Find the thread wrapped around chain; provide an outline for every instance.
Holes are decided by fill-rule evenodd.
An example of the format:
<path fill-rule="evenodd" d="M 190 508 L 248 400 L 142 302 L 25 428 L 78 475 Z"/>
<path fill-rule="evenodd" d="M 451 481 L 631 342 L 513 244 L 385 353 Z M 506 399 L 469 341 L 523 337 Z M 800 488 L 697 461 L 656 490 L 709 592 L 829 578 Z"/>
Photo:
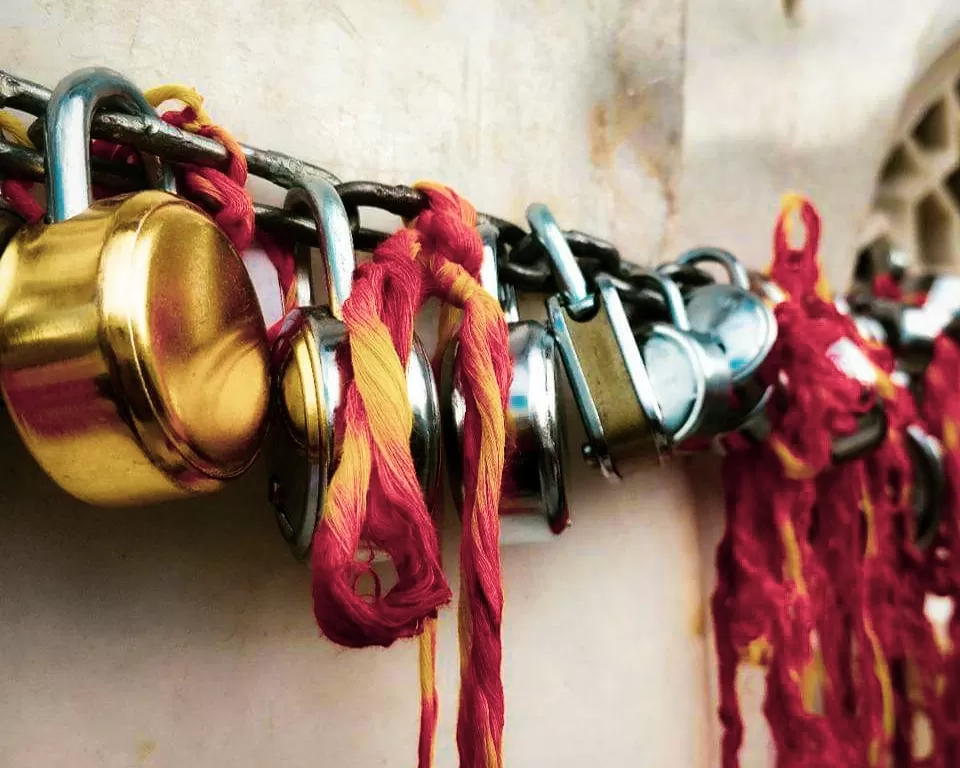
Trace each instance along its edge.
<path fill-rule="evenodd" d="M 874 364 L 875 381 L 871 387 L 842 372 L 833 358 L 845 343 L 861 349 L 854 327 L 834 308 L 817 256 L 821 220 L 811 204 L 788 195 L 776 225 L 770 276 L 789 296 L 775 308 L 780 336 L 760 371 L 761 383 L 778 385 L 778 394 L 768 412 L 772 432 L 761 445 L 738 436 L 728 439 L 723 473 L 728 525 L 717 553 L 718 583 L 713 602 L 719 660 L 723 766 L 736 766 L 744 729 L 737 702 L 736 673 L 741 659 L 767 667 L 765 709 L 780 766 L 884 765 L 894 742 L 894 688 L 886 653 L 897 646 L 886 618 L 880 630 L 873 610 L 878 599 L 888 601 L 889 574 L 896 557 L 891 509 L 904 510 L 888 500 L 903 497 L 888 488 L 888 473 L 903 468 L 904 456 L 898 453 L 831 466 L 832 438 L 850 433 L 874 404 L 875 392 L 895 396 L 887 374 Z M 807 234 L 802 248 L 790 246 L 790 217 L 798 212 Z"/>
<path fill-rule="evenodd" d="M 167 111 L 162 116 L 163 120 L 184 130 L 215 139 L 227 149 L 229 161 L 225 172 L 205 166 L 191 165 L 178 166 L 178 190 L 180 194 L 206 209 L 231 240 L 238 251 L 243 252 L 256 242 L 276 269 L 282 294 L 284 312 L 296 307 L 294 264 L 291 244 L 278 237 L 256 229 L 253 200 L 247 188 L 248 172 L 246 157 L 240 145 L 229 131 L 213 122 L 203 106 L 203 97 L 194 89 L 185 86 L 170 84 L 149 89 L 144 94 L 147 101 L 154 107 L 173 100 L 183 103 L 184 107 L 178 111 Z M 280 326 L 279 322 L 268 330 L 268 339 L 272 340 Z"/>
<path fill-rule="evenodd" d="M 406 393 L 404 369 L 412 347 L 413 318 L 429 295 L 463 311 L 457 372 L 467 406 L 464 431 L 464 493 L 460 620 L 462 677 L 458 742 L 463 766 L 500 765 L 504 706 L 500 670 L 500 624 L 503 604 L 500 577 L 498 511 L 506 444 L 505 406 L 511 373 L 506 327 L 497 304 L 477 283 L 482 253 L 474 209 L 451 190 L 431 185 L 420 185 L 430 203 L 425 211 L 375 249 L 372 260 L 358 267 L 350 297 L 343 306 L 350 351 L 343 361 L 343 405 L 338 415 L 339 463 L 329 485 L 322 519 L 316 530 L 312 555 L 315 612 L 320 629 L 335 642 L 349 646 L 388 645 L 401 638 L 421 635 L 420 664 L 422 704 L 419 765 L 431 765 L 437 713 L 435 670 L 437 609 L 450 600 L 450 590 L 442 571 L 436 530 L 418 485 L 410 451 L 411 412 Z M 397 571 L 397 583 L 384 594 L 377 586 L 371 599 L 356 592 L 357 579 L 372 568 L 355 554 L 362 546 L 377 547 L 389 556 Z M 449 334 L 453 315 L 445 311 L 443 336 Z"/>

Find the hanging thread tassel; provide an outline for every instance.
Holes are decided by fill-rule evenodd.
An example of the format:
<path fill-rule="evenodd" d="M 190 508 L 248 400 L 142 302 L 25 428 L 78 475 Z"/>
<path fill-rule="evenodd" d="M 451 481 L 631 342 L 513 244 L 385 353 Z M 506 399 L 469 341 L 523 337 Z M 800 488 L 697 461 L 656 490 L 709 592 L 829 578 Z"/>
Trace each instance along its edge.
<path fill-rule="evenodd" d="M 816 259 L 821 223 L 811 204 L 795 196 L 787 196 L 777 222 L 770 276 L 789 297 L 774 308 L 779 328 L 778 340 L 759 373 L 761 383 L 779 387 L 768 413 L 772 431 L 761 445 L 735 435 L 728 439 L 723 475 L 728 524 L 717 554 L 718 583 L 713 602 L 719 661 L 723 767 L 736 767 L 744 728 L 737 701 L 736 672 L 742 660 L 767 669 L 764 709 L 781 766 L 882 765 L 893 739 L 891 684 L 884 651 L 874 629 L 864 572 L 861 513 L 870 514 L 864 465 L 859 460 L 838 468 L 831 465 L 832 438 L 851 433 L 873 405 L 874 390 L 841 370 L 833 359 L 844 344 L 856 344 L 849 325 L 829 304 L 829 290 Z M 797 213 L 804 224 L 805 238 L 800 249 L 790 246 L 790 220 Z"/>

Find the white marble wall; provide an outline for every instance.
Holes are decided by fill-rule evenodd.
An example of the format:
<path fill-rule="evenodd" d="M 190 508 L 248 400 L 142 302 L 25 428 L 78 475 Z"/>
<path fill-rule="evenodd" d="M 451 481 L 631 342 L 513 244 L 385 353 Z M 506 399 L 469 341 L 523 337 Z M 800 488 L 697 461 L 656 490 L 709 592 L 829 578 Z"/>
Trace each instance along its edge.
<path fill-rule="evenodd" d="M 813 194 L 827 219 L 825 250 L 832 279 L 842 282 L 851 267 L 851 250 L 888 131 L 913 68 L 946 40 L 960 10 L 952 0 L 798 0 L 795 21 L 786 20 L 779 0 L 596 0 L 469 3 L 465 0 L 262 2 L 4 0 L 0 21 L 0 65 L 50 85 L 72 68 L 97 63 L 118 68 L 144 86 L 180 80 L 206 93 L 211 113 L 245 140 L 304 156 L 349 177 L 404 181 L 433 177 L 456 186 L 483 208 L 517 219 L 532 199 L 549 203 L 564 224 L 612 237 L 631 259 L 647 262 L 705 240 L 732 248 L 753 265 L 766 260 L 779 193 L 792 186 Z M 417 711 L 416 648 L 408 643 L 386 651 L 343 651 L 317 638 L 310 611 L 308 573 L 289 559 L 264 499 L 262 467 L 216 498 L 143 510 L 106 511 L 87 508 L 66 498 L 37 469 L 4 418 L 0 438 L 0 766 L 408 766 L 414 761 Z M 571 471 L 573 528 L 554 545 L 511 548 L 504 555 L 506 591 L 505 666 L 508 714 L 506 753 L 508 766 L 638 765 L 667 768 L 712 765 L 715 740 L 703 603 L 711 578 L 710 552 L 721 522 L 712 469 L 700 465 L 691 484 L 681 465 L 648 469 L 621 487 L 611 487 L 576 463 Z M 442 622 L 439 767 L 456 765 L 453 737 L 457 665 L 452 611 Z M 762 726 L 751 727 L 746 766 L 768 766 Z M 451 520 L 444 533 L 453 577 L 456 531 Z M 269 201 L 279 194 L 261 184 L 257 190 Z"/>

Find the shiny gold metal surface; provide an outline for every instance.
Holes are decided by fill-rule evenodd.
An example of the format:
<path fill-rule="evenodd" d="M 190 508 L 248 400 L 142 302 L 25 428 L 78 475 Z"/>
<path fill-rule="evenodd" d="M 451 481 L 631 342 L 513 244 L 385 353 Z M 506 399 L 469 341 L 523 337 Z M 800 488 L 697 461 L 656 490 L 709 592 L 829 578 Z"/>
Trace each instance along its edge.
<path fill-rule="evenodd" d="M 88 211 L 60 223 L 24 226 L 11 240 L 0 261 L 0 388 L 22 438 L 45 471 L 69 493 L 92 504 L 123 505 L 149 502 L 217 489 L 223 480 L 240 474 L 254 460 L 264 433 L 269 391 L 268 355 L 265 332 L 255 293 L 242 263 L 226 237 L 204 213 L 187 202 L 165 192 L 149 191 L 97 202 Z"/>
<path fill-rule="evenodd" d="M 611 458 L 618 467 L 624 462 L 657 456 L 657 445 L 640 402 L 633 394 L 634 388 L 604 303 L 598 302 L 597 315 L 587 322 L 568 322 L 570 338 L 579 358 L 589 391 L 593 397 Z"/>

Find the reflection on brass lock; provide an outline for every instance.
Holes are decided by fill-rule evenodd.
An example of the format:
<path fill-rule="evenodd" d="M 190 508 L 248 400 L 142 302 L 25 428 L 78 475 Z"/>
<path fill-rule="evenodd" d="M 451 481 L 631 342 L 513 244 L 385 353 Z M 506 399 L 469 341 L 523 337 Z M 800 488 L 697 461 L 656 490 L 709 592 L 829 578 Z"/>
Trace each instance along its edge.
<path fill-rule="evenodd" d="M 665 428 L 672 442 L 678 443 L 689 438 L 716 434 L 729 418 L 731 391 L 731 374 L 724 353 L 711 337 L 696 332 L 691 327 L 679 289 L 673 282 L 654 271 L 642 270 L 635 278 L 663 295 L 673 324 L 655 322 L 638 329 L 635 334 L 651 379 L 653 390 L 661 409 Z"/>
<path fill-rule="evenodd" d="M 312 249 L 299 244 L 295 250 L 297 299 L 301 306 L 286 316 L 272 350 L 273 400 L 268 450 L 271 468 L 270 495 L 283 535 L 298 558 L 307 557 L 324 504 L 327 485 L 335 464 L 335 414 L 341 399 L 341 377 L 337 356 L 346 335 L 341 309 L 350 292 L 355 263 L 350 223 L 345 208 L 334 187 L 322 178 L 306 179 L 288 192 L 284 207 L 290 210 L 305 209 L 315 219 L 327 283 L 329 307 L 315 306 L 322 291 L 318 270 L 311 265 Z M 438 480 L 440 434 L 438 401 L 428 356 L 417 338 L 406 368 L 408 394 L 413 411 L 412 454 L 420 483 L 427 499 L 433 498 Z"/>
<path fill-rule="evenodd" d="M 269 390 L 268 359 L 264 327 L 254 292 L 238 254 L 212 220 L 193 205 L 164 191 L 146 191 L 91 203 L 89 161 L 89 127 L 94 110 L 104 102 L 160 121 L 133 85 L 111 70 L 93 68 L 73 73 L 57 86 L 45 117 L 48 223 L 25 226 L 13 237 L 0 260 L 0 387 L 17 429 L 36 460 L 70 494 L 93 504 L 120 505 L 149 502 L 216 490 L 227 479 L 241 474 L 255 459 L 265 429 Z"/>
<path fill-rule="evenodd" d="M 569 522 L 564 479 L 565 447 L 560 403 L 555 340 L 542 324 L 531 321 L 520 321 L 517 316 L 515 295 L 506 285 L 504 312 L 508 322 L 510 350 L 513 366 L 513 378 L 508 399 L 508 415 L 514 449 L 504 473 L 503 491 L 500 505 L 502 542 L 519 543 L 545 538 L 542 532 L 563 533 Z M 462 501 L 462 432 L 465 409 L 464 399 L 453 379 L 458 340 L 454 339 L 445 352 L 441 382 L 444 429 L 451 488 L 458 510 Z M 484 246 L 481 281 L 488 292 L 499 300 L 501 294 L 497 271 L 498 232 L 491 224 L 483 223 L 479 227 Z"/>
<path fill-rule="evenodd" d="M 729 406 L 726 417 L 715 425 L 718 433 L 736 430 L 763 408 L 771 395 L 771 390 L 755 384 L 752 379 L 772 348 L 777 338 L 777 323 L 769 304 L 751 290 L 749 274 L 741 262 L 729 252 L 719 248 L 707 247 L 694 249 L 683 254 L 675 261 L 679 265 L 694 265 L 713 262 L 723 267 L 729 278 L 729 283 L 716 283 L 694 289 L 685 306 L 691 328 L 703 336 L 711 337 L 723 352 L 730 370 L 736 407 Z"/>
<path fill-rule="evenodd" d="M 661 411 L 653 391 L 647 371 L 631 330 L 618 293 L 612 281 L 603 275 L 597 275 L 597 292 L 590 295 L 583 275 L 555 219 L 544 205 L 534 204 L 527 209 L 527 219 L 533 232 L 549 255 L 561 293 L 547 299 L 548 317 L 587 436 L 587 443 L 583 448 L 584 458 L 599 465 L 607 479 L 620 479 L 634 461 L 657 456 L 669 446 L 669 438 L 663 426 Z"/>

